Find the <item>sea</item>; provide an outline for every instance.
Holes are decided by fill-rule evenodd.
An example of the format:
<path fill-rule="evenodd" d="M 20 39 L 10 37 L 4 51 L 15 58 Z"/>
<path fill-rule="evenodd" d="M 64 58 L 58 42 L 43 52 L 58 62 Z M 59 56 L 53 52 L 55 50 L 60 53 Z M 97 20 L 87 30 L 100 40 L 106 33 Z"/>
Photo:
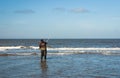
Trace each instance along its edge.
<path fill-rule="evenodd" d="M 120 78 L 120 39 L 44 39 L 47 43 L 47 61 L 40 62 L 40 56 L 41 54 L 38 46 L 39 46 L 40 39 L 0 39 L 0 78 Z"/>
<path fill-rule="evenodd" d="M 62 54 L 77 54 L 75 53 L 80 54 L 95 54 L 112 55 L 120 55 L 120 39 L 48 39 L 50 40 L 44 39 L 46 40 L 48 44 L 47 46 L 48 54 L 59 54 L 57 55 Z M 40 53 L 38 45 L 39 45 L 39 41 L 41 40 L 37 39 L 0 39 L 0 54 L 1 56 L 6 54 L 7 55 L 29 55 L 37 53 L 38 54 Z"/>

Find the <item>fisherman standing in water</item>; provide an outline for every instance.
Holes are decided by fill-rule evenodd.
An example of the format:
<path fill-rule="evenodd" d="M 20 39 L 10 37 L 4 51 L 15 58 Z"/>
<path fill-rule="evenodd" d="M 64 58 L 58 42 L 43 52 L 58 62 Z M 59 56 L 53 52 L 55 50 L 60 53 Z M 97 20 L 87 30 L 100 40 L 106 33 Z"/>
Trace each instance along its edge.
<path fill-rule="evenodd" d="M 39 44 L 39 48 L 41 51 L 41 61 L 43 60 L 43 56 L 45 61 L 46 60 L 47 52 L 47 42 L 45 42 L 42 38 Z"/>

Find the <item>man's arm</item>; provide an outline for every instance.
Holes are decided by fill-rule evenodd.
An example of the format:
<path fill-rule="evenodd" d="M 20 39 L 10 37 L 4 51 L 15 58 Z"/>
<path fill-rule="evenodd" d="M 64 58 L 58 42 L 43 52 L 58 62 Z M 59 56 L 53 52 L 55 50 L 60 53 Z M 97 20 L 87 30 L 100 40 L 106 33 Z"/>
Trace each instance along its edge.
<path fill-rule="evenodd" d="M 41 48 L 41 43 L 39 43 L 39 48 Z"/>

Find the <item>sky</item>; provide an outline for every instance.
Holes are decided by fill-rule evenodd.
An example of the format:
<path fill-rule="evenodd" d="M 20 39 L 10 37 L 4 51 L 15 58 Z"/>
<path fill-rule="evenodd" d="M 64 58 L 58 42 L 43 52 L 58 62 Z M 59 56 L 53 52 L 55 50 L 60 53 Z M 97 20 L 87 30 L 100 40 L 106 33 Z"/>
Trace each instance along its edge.
<path fill-rule="evenodd" d="M 22 39 L 31 38 L 35 39 L 44 38 L 80 38 L 78 39 L 85 38 L 120 38 L 120 0 L 0 0 L 0 39 L 15 39 L 24 38 Z"/>

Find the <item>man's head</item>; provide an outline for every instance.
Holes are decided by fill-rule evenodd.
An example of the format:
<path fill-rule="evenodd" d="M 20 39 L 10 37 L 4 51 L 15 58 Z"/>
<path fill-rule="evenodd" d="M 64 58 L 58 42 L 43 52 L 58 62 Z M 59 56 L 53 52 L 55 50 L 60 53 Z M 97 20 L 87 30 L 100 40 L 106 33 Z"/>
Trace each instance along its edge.
<path fill-rule="evenodd" d="M 44 42 L 43 38 L 42 40 L 41 38 L 41 42 Z"/>

